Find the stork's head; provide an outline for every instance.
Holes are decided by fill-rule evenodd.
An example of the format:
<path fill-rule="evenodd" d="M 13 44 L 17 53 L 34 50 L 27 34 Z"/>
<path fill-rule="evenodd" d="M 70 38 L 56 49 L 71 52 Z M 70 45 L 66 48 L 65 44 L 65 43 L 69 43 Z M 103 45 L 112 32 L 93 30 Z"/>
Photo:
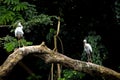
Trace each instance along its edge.
<path fill-rule="evenodd" d="M 84 38 L 83 43 L 87 43 L 87 40 L 85 39 Z"/>
<path fill-rule="evenodd" d="M 18 26 L 22 28 L 23 28 L 23 27 L 21 23 L 22 22 L 18 22 Z"/>

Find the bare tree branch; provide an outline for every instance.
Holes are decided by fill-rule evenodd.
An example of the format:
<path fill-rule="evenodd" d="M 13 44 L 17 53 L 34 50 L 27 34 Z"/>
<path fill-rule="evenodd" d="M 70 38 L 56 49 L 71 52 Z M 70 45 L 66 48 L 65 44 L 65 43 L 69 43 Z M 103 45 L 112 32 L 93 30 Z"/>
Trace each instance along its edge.
<path fill-rule="evenodd" d="M 12 25 L 0 25 L 1 29 L 3 27 L 10 27 Z"/>
<path fill-rule="evenodd" d="M 11 54 L 10 54 L 6 60 L 0 67 L 0 77 L 6 76 L 20 60 L 22 60 L 23 57 L 29 54 L 34 54 L 42 59 L 47 63 L 59 63 L 66 67 L 70 68 L 74 70 L 77 70 L 78 71 L 87 73 L 91 75 L 104 77 L 106 79 L 116 80 L 120 80 L 120 73 L 117 72 L 111 69 L 107 68 L 103 66 L 88 62 L 81 61 L 74 59 L 71 58 L 57 52 L 55 52 L 47 47 L 48 46 L 45 46 L 44 42 L 40 45 L 32 46 L 28 46 L 20 48 L 16 50 Z"/>

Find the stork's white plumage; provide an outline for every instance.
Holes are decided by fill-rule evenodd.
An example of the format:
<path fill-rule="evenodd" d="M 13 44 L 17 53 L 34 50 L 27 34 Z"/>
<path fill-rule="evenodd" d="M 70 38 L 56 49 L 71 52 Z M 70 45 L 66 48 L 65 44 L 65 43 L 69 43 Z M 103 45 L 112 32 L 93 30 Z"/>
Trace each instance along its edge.
<path fill-rule="evenodd" d="M 18 39 L 22 38 L 24 33 L 22 29 L 23 29 L 23 27 L 20 22 L 19 22 L 15 30 L 15 37 L 19 38 Z"/>
<path fill-rule="evenodd" d="M 19 38 L 18 39 L 19 46 L 20 48 L 20 40 L 23 36 L 24 33 L 22 29 L 23 29 L 23 27 L 21 23 L 19 22 L 15 30 L 15 37 Z M 21 42 L 23 46 L 24 46 L 22 42 Z"/>
<path fill-rule="evenodd" d="M 83 43 L 84 41 L 84 50 L 87 54 L 91 54 L 92 52 L 92 48 L 90 44 L 86 42 L 88 41 L 84 40 Z"/>
<path fill-rule="evenodd" d="M 84 46 L 84 50 L 86 53 L 88 57 L 88 61 L 91 62 L 92 49 L 91 45 L 89 43 L 88 44 L 86 39 L 85 39 L 83 40 Z"/>

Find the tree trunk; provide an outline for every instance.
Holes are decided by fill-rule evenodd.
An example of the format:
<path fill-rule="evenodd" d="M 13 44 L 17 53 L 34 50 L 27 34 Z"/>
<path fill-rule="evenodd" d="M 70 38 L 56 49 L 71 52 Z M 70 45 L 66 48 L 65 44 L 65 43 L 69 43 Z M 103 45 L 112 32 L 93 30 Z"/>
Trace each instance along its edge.
<path fill-rule="evenodd" d="M 20 48 L 16 50 L 11 54 L 10 54 L 6 60 L 0 67 L 0 77 L 6 76 L 20 60 L 25 56 L 29 54 L 34 54 L 34 55 L 39 57 L 45 61 L 47 63 L 59 63 L 64 66 L 78 71 L 87 73 L 93 76 L 101 76 L 108 80 L 110 79 L 113 80 L 120 80 L 120 73 L 117 72 L 111 69 L 107 68 L 103 66 L 88 62 L 86 62 L 74 59 L 71 58 L 57 52 L 55 52 L 47 47 L 48 46 L 45 46 L 44 42 L 40 45 L 32 46 L 28 46 Z"/>

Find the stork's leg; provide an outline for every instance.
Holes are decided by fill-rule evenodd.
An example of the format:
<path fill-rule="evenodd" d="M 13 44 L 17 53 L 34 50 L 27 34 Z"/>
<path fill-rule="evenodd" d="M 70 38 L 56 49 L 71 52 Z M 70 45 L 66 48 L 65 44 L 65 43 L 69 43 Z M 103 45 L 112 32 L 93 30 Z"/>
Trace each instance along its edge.
<path fill-rule="evenodd" d="M 87 54 L 87 60 L 89 63 L 89 54 Z"/>
<path fill-rule="evenodd" d="M 24 48 L 24 45 L 21 39 L 22 48 L 23 46 Z"/>
<path fill-rule="evenodd" d="M 20 47 L 20 34 L 17 34 L 18 44 L 19 49 Z"/>
<path fill-rule="evenodd" d="M 92 54 L 87 54 L 88 60 L 86 61 L 91 62 L 92 62 L 91 55 Z"/>
<path fill-rule="evenodd" d="M 20 40 L 18 38 L 18 46 L 20 49 Z"/>
<path fill-rule="evenodd" d="M 90 62 L 92 62 L 92 54 L 90 54 Z"/>

